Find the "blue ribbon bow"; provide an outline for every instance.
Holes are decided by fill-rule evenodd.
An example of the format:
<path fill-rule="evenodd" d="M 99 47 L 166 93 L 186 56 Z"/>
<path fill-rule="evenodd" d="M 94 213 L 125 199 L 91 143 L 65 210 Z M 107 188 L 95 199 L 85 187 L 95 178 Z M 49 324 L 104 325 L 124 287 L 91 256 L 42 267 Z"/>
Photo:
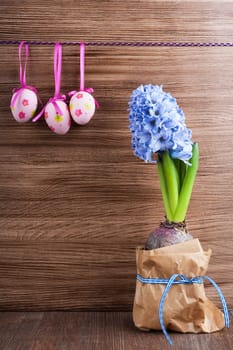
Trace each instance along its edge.
<path fill-rule="evenodd" d="M 166 284 L 166 286 L 161 297 L 159 307 L 159 319 L 161 328 L 166 338 L 170 345 L 173 345 L 173 342 L 167 331 L 165 327 L 163 315 L 164 305 L 167 296 L 172 286 L 178 284 L 191 284 L 196 283 L 200 284 L 205 282 L 203 281 L 209 281 L 215 288 L 222 303 L 223 310 L 225 322 L 225 325 L 228 329 L 230 326 L 230 319 L 226 301 L 221 290 L 214 280 L 207 276 L 201 276 L 189 278 L 182 274 L 173 274 L 170 279 L 150 278 L 143 278 L 141 275 L 137 274 L 137 280 L 142 283 L 149 284 Z"/>

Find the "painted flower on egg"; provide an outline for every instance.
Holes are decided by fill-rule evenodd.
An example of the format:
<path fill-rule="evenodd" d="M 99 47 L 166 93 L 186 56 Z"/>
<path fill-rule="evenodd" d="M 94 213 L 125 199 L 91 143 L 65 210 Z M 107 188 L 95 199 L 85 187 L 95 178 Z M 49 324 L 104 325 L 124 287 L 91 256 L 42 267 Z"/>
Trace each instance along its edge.
<path fill-rule="evenodd" d="M 76 96 L 77 99 L 79 99 L 83 98 L 83 94 L 82 93 L 78 93 Z"/>
<path fill-rule="evenodd" d="M 77 109 L 75 112 L 75 115 L 78 117 L 82 115 L 82 113 L 81 109 Z"/>
<path fill-rule="evenodd" d="M 24 119 L 25 117 L 25 113 L 22 111 L 21 110 L 18 116 L 19 116 L 19 119 Z"/>
<path fill-rule="evenodd" d="M 60 123 L 63 119 L 64 118 L 60 115 L 58 113 L 55 117 L 56 122 Z"/>
<path fill-rule="evenodd" d="M 29 105 L 29 101 L 26 99 L 25 98 L 22 102 L 22 103 L 24 106 L 28 106 Z"/>

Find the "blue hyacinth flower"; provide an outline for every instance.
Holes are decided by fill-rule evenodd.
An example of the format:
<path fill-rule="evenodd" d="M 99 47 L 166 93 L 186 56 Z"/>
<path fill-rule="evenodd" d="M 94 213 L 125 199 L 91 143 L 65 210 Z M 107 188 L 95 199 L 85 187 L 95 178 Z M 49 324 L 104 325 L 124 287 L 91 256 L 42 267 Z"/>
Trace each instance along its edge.
<path fill-rule="evenodd" d="M 192 156 L 192 146 L 193 144 L 191 139 L 192 135 L 191 130 L 186 127 L 185 122 L 185 117 L 183 112 L 178 105 L 175 98 L 170 94 L 163 91 L 162 86 L 148 84 L 150 85 L 142 85 L 132 92 L 129 104 L 129 119 L 130 123 L 129 127 L 132 134 L 132 145 L 135 155 L 147 162 L 155 163 L 154 154 L 160 154 L 165 151 L 168 151 L 171 157 L 175 159 L 179 159 L 187 163 Z"/>

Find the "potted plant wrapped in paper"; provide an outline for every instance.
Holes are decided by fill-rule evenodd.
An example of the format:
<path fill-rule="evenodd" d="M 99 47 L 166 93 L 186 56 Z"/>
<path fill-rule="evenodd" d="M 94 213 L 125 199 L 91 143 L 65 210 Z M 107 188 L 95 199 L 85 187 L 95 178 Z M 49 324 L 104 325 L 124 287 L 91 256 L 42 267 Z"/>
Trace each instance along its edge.
<path fill-rule="evenodd" d="M 171 94 L 164 92 L 161 86 L 149 85 L 140 86 L 132 93 L 129 104 L 129 118 L 132 137 L 132 145 L 135 155 L 146 162 L 155 163 L 158 170 L 161 191 L 166 215 L 165 220 L 150 234 L 144 247 L 136 250 L 137 272 L 137 279 L 133 310 L 133 317 L 135 325 L 142 330 L 162 329 L 170 344 L 173 344 L 166 329 L 182 332 L 205 332 L 209 333 L 222 329 L 224 325 L 229 326 L 229 317 L 225 300 L 219 288 L 213 280 L 205 275 L 212 250 L 204 251 L 198 239 L 194 239 L 187 230 L 185 220 L 198 167 L 199 159 L 198 143 L 193 143 L 191 130 L 186 127 L 184 114 Z M 213 284 L 221 298 L 224 314 L 205 296 L 204 283 L 205 279 Z"/>

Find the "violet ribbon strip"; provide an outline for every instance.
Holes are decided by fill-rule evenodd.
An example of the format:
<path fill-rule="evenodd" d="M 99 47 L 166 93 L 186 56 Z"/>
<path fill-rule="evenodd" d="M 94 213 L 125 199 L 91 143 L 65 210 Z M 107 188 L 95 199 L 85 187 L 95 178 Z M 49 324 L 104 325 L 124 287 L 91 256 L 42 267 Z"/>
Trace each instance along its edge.
<path fill-rule="evenodd" d="M 115 42 L 98 41 L 96 42 L 85 42 L 86 46 L 103 47 L 109 46 L 110 47 L 182 47 L 221 47 L 233 47 L 233 42 L 156 42 L 158 41 L 148 42 L 139 41 L 131 42 L 119 42 L 115 41 Z M 29 40 L 25 42 L 31 45 L 40 46 L 52 46 L 56 43 L 52 41 L 39 41 Z M 17 40 L 0 40 L 0 45 L 17 45 L 21 42 Z M 77 41 L 64 41 L 60 44 L 67 46 L 79 46 L 81 42 Z"/>

